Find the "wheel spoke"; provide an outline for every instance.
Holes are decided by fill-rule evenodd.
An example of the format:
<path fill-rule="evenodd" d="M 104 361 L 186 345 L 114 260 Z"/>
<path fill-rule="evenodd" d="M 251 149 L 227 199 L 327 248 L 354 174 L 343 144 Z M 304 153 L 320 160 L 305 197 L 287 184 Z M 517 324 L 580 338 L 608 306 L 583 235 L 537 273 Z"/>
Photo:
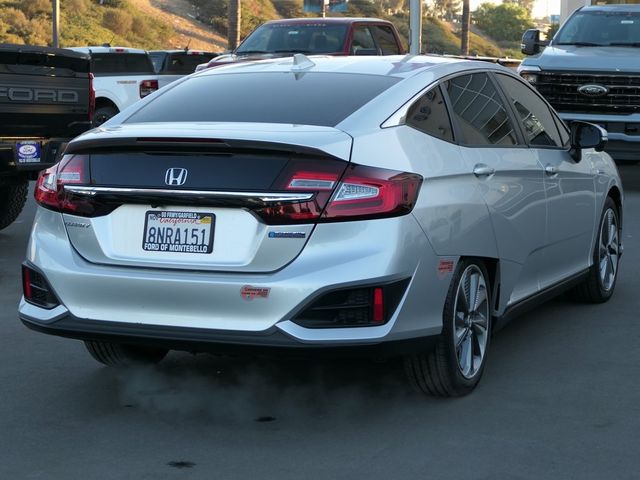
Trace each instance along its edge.
<path fill-rule="evenodd" d="M 456 333 L 456 350 L 458 351 L 461 347 L 464 340 L 465 340 L 469 333 L 469 329 L 468 328 L 464 328 L 462 329 L 456 330 L 455 335 Z"/>
<path fill-rule="evenodd" d="M 469 276 L 469 284 L 470 288 L 469 299 L 469 307 L 471 312 L 475 312 L 478 306 L 478 296 L 480 285 L 479 274 L 474 273 Z"/>
<path fill-rule="evenodd" d="M 455 310 L 463 312 L 465 316 L 469 314 L 470 308 L 467 294 L 467 290 L 465 287 L 464 282 L 464 278 L 460 285 L 458 293 L 458 303 Z"/>
<path fill-rule="evenodd" d="M 479 313 L 475 319 L 474 317 L 473 323 L 474 331 L 478 334 L 486 331 L 488 327 L 488 323 L 487 319 L 484 315 L 480 314 Z"/>
<path fill-rule="evenodd" d="M 458 357 L 461 370 L 464 376 L 468 376 L 470 372 L 471 368 L 472 356 L 472 334 L 467 334 L 464 339 L 462 343 L 460 352 Z"/>
<path fill-rule="evenodd" d="M 600 275 L 601 279 L 604 283 L 606 277 L 606 273 L 608 261 L 608 256 L 606 255 L 600 259 Z"/>

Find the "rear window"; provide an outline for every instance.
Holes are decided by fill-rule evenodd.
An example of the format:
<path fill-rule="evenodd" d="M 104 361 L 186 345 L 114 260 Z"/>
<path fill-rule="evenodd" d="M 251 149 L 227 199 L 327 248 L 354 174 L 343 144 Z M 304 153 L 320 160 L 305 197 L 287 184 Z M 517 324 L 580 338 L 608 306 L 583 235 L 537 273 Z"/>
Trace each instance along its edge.
<path fill-rule="evenodd" d="M 92 73 L 97 75 L 150 74 L 154 74 L 153 64 L 147 54 L 108 53 L 92 53 Z"/>
<path fill-rule="evenodd" d="M 238 48 L 235 53 L 240 55 L 254 53 L 286 53 L 293 52 L 318 54 L 338 52 L 342 51 L 348 29 L 347 25 L 313 24 L 288 24 L 277 23 L 262 25 L 249 35 Z"/>
<path fill-rule="evenodd" d="M 127 119 L 124 123 L 169 122 L 253 122 L 335 126 L 366 103 L 400 80 L 394 77 L 353 74 L 272 72 L 266 73 L 244 73 L 216 74 L 191 78 L 170 89 L 147 104 Z"/>
<path fill-rule="evenodd" d="M 163 65 L 161 67 L 158 73 L 173 74 L 182 74 L 184 75 L 194 73 L 197 65 L 208 62 L 216 56 L 213 54 L 194 54 L 184 53 L 173 53 L 169 54 Z"/>

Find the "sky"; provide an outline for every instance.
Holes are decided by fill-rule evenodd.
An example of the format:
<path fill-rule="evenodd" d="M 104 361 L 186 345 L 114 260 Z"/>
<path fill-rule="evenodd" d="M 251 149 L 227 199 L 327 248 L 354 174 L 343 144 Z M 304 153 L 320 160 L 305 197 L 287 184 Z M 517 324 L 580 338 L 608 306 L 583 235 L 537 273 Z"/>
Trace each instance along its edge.
<path fill-rule="evenodd" d="M 560 14 L 560 0 L 536 0 L 533 11 L 533 18 L 545 17 L 551 14 Z M 481 3 L 489 2 L 499 4 L 503 2 L 500 0 L 470 0 L 470 6 L 471 10 L 475 10 Z"/>

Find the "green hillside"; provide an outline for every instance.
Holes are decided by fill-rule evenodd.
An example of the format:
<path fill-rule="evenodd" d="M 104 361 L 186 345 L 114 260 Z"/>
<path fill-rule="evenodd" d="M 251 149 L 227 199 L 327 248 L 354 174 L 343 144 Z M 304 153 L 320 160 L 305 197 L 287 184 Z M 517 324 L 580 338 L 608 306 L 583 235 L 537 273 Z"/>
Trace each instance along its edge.
<path fill-rule="evenodd" d="M 138 0 L 61 0 L 61 46 L 93 45 L 106 43 L 150 49 L 169 47 L 168 40 L 176 33 L 171 25 L 157 17 L 152 18 L 138 7 L 143 4 Z M 45 45 L 51 43 L 51 0 L 0 0 L 0 42 Z M 253 28 L 270 19 L 303 15 L 302 0 L 244 0 L 243 4 L 241 35 L 246 36 Z M 438 19 L 425 17 L 423 25 L 423 52 L 457 54 L 460 50 L 459 25 L 446 23 Z M 200 21 L 219 34 L 226 37 L 228 0 L 191 0 Z M 375 3 L 362 0 L 352 0 L 348 14 L 386 18 L 394 23 L 404 38 L 405 47 L 408 43 L 409 27 L 409 13 L 389 15 Z M 470 53 L 483 56 L 503 56 L 506 52 L 488 38 L 470 32 Z M 146 8 L 151 8 L 148 1 Z"/>
<path fill-rule="evenodd" d="M 60 31 L 60 46 L 94 45 L 106 43 L 147 48 L 162 48 L 166 46 L 166 39 L 172 36 L 174 32 L 170 25 L 155 20 L 151 21 L 131 3 L 125 0 L 103 0 L 102 5 L 97 0 L 61 0 Z M 0 42 L 24 44 L 46 45 L 51 43 L 51 0 L 0 0 Z"/>

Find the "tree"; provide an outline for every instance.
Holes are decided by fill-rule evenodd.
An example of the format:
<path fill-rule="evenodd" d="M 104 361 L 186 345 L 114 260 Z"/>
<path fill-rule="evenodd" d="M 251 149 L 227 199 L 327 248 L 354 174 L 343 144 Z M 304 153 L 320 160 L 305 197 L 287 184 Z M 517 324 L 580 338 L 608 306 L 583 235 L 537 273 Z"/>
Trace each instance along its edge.
<path fill-rule="evenodd" d="M 515 4 L 523 8 L 528 12 L 530 16 L 532 15 L 532 11 L 535 3 L 535 0 L 504 0 L 505 1 L 502 3 L 506 3 Z"/>
<path fill-rule="evenodd" d="M 461 35 L 461 55 L 469 55 L 469 40 L 470 18 L 470 0 L 463 0 L 462 18 Z"/>
<path fill-rule="evenodd" d="M 460 0 L 434 0 L 432 10 L 434 14 L 437 18 L 443 19 L 447 21 L 453 21 L 460 13 L 462 5 Z"/>
<path fill-rule="evenodd" d="M 495 40 L 502 41 L 516 41 L 520 40 L 524 31 L 534 26 L 531 18 L 526 9 L 513 3 L 507 3 L 500 5 L 496 5 L 489 3 L 482 3 L 473 13 L 473 21 L 481 30 Z"/>

